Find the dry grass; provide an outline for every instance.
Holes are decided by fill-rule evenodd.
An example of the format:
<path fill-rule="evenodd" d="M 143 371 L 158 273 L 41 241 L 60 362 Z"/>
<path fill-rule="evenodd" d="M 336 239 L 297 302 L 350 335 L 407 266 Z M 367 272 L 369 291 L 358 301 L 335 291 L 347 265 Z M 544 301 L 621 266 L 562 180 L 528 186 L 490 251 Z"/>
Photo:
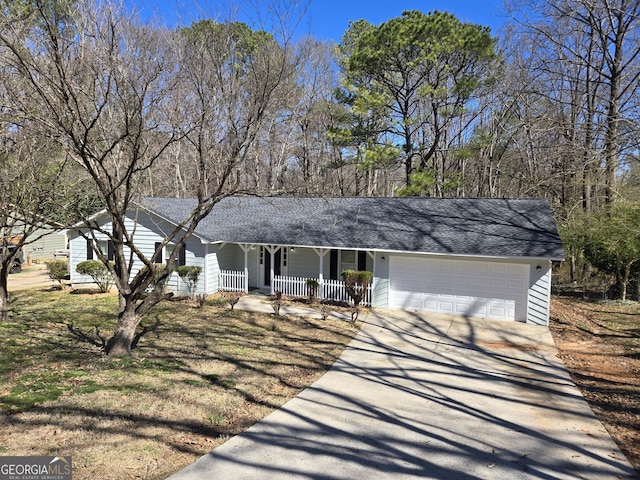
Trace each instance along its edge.
<path fill-rule="evenodd" d="M 73 455 L 74 479 L 164 478 L 248 427 L 281 405 L 319 377 L 330 367 L 357 331 L 357 326 L 344 322 L 326 322 L 233 311 L 210 304 L 201 309 L 188 302 L 168 302 L 158 306 L 144 323 L 150 330 L 142 337 L 132 358 L 112 359 L 104 356 L 98 344 L 113 330 L 117 301 L 115 295 L 94 295 L 29 290 L 15 293 L 10 308 L 10 322 L 0 325 L 0 455 Z"/>
<path fill-rule="evenodd" d="M 562 359 L 593 411 L 634 467 L 640 473 L 640 304 L 635 302 L 595 302 L 556 296 L 552 301 L 550 329 Z"/>

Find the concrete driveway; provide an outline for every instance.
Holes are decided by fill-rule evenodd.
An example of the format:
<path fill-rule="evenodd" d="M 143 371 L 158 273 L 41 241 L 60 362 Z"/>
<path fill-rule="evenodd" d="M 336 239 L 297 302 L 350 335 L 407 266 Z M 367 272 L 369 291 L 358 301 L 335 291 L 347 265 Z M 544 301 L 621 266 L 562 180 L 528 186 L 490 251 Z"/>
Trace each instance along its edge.
<path fill-rule="evenodd" d="M 188 479 L 410 479 L 602 479 L 635 478 L 635 473 L 589 408 L 560 361 L 547 328 L 512 323 L 403 313 L 380 310 L 368 315 L 365 325 L 331 370 L 311 386 L 274 413 L 173 476 L 171 480 Z"/>

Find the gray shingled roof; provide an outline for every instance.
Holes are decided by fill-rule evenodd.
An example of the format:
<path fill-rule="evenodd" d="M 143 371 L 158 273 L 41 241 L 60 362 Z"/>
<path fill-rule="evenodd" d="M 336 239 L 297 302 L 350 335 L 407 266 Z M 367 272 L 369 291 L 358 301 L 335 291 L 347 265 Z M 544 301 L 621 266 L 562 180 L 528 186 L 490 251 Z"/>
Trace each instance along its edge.
<path fill-rule="evenodd" d="M 210 215 L 201 222 L 196 230 L 196 235 L 208 242 L 220 242 L 357 249 L 448 254 L 511 257 L 540 257 L 550 259 L 562 259 L 565 255 L 553 215 L 547 201 L 543 199 L 478 199 L 400 198 L 337 198 L 241 197 L 225 198 L 214 207 Z M 144 207 L 170 221 L 178 224 L 196 205 L 195 199 L 172 199 L 148 198 L 143 201 Z"/>

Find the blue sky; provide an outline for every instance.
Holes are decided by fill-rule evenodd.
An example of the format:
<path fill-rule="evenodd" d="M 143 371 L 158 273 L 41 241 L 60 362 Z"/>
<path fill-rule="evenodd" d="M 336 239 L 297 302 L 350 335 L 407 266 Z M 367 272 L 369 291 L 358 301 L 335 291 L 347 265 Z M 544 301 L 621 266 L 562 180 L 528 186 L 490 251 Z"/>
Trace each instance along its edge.
<path fill-rule="evenodd" d="M 338 41 L 348 27 L 349 21 L 363 19 L 377 25 L 387 20 L 401 15 L 404 10 L 420 10 L 426 13 L 434 10 L 447 11 L 454 14 L 462 21 L 476 23 L 490 27 L 494 35 L 498 33 L 500 26 L 505 23 L 500 11 L 503 0 L 311 0 L 308 12 L 297 32 L 299 34 L 310 32 L 320 39 Z M 125 0 L 139 10 L 144 17 L 157 15 L 163 18 L 165 23 L 173 26 L 180 25 L 187 25 L 196 20 L 204 18 L 215 18 L 218 11 L 229 10 L 229 5 L 236 4 L 249 5 L 250 1 L 237 2 L 209 0 Z M 265 5 L 265 1 L 253 0 L 254 3 Z"/>
<path fill-rule="evenodd" d="M 373 24 L 377 25 L 392 18 L 400 16 L 403 10 L 419 10 L 427 13 L 434 10 L 445 11 L 455 14 L 461 21 L 476 23 L 491 27 L 494 35 L 504 20 L 498 15 L 502 0 L 377 0 L 313 0 L 310 6 L 309 18 L 312 32 L 321 39 L 338 41 L 347 28 L 349 21 L 363 18 Z"/>

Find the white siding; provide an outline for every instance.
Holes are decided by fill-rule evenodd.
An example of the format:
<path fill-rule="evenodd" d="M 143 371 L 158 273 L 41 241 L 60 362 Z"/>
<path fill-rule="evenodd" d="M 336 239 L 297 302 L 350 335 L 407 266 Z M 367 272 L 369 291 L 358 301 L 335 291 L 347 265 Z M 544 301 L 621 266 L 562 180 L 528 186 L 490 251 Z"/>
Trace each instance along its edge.
<path fill-rule="evenodd" d="M 233 244 L 225 244 L 220 246 L 218 250 L 219 253 L 218 258 L 219 266 L 221 270 L 242 270 L 244 267 L 244 252 L 240 246 Z"/>
<path fill-rule="evenodd" d="M 530 286 L 528 292 L 528 303 L 529 305 L 527 319 L 527 323 L 541 325 L 548 325 L 549 320 L 551 281 L 551 262 L 547 261 L 543 261 L 531 265 L 530 272 Z"/>
<path fill-rule="evenodd" d="M 81 262 L 87 259 L 86 240 L 78 235 L 77 232 L 71 232 L 69 236 L 69 263 L 70 279 L 72 284 L 89 283 L 93 281 L 88 277 L 79 275 L 76 271 L 76 266 Z"/>
<path fill-rule="evenodd" d="M 320 257 L 313 249 L 297 247 L 289 251 L 289 256 L 288 275 L 295 277 L 318 278 L 320 265 Z M 325 278 L 328 278 L 328 265 L 324 271 Z"/>
<path fill-rule="evenodd" d="M 389 306 L 389 255 L 385 253 L 376 253 L 374 275 L 373 283 L 372 306 L 375 307 L 385 308 Z"/>
<path fill-rule="evenodd" d="M 87 243 L 86 239 L 80 236 L 77 231 L 69 231 L 69 248 L 70 252 L 69 257 L 69 264 L 70 280 L 72 285 L 83 284 L 89 284 L 93 283 L 93 279 L 91 277 L 77 273 L 76 268 L 79 263 L 87 260 Z M 106 237 L 99 235 L 96 237 L 100 240 L 106 240 Z M 97 259 L 97 257 L 94 253 L 92 258 Z"/>
<path fill-rule="evenodd" d="M 220 249 L 220 245 L 210 245 L 206 256 L 205 267 L 207 287 L 207 293 L 210 294 L 218 291 L 219 287 L 219 275 L 220 269 L 218 261 L 218 254 Z"/>
<path fill-rule="evenodd" d="M 171 227 L 158 218 L 150 216 L 139 211 L 136 224 L 134 226 L 134 220 L 128 216 L 125 220 L 125 224 L 128 230 L 132 232 L 135 226 L 135 243 L 144 256 L 151 257 L 155 249 L 155 243 L 160 242 L 172 231 Z M 87 241 L 72 229 L 69 233 L 70 263 L 71 284 L 92 283 L 91 277 L 79 275 L 76 271 L 77 265 L 81 262 L 87 260 Z M 186 244 L 186 264 L 200 266 L 203 270 L 196 289 L 196 293 L 204 293 L 204 288 L 206 271 L 205 266 L 205 247 L 197 237 L 191 237 Z M 167 288 L 181 295 L 187 295 L 189 290 L 174 271 L 167 283 Z M 133 277 L 144 264 L 134 255 L 132 263 L 128 266 Z M 101 224 L 104 229 L 109 230 L 112 224 L 106 221 Z M 125 248 L 125 256 L 129 258 L 129 249 Z M 98 240 L 106 240 L 106 236 L 98 236 Z M 93 259 L 97 259 L 95 253 Z M 106 215 L 102 218 L 107 219 Z"/>
<path fill-rule="evenodd" d="M 200 294 L 204 293 L 205 275 L 206 275 L 204 257 L 205 259 L 205 246 L 196 237 L 191 237 L 186 241 L 185 264 L 191 266 L 199 266 L 202 270 L 195 290 L 195 294 Z M 167 282 L 166 286 L 169 291 L 172 291 L 179 295 L 189 295 L 189 288 L 174 270 Z M 132 274 L 135 275 L 142 264 L 141 262 L 138 262 L 137 267 L 132 270 Z M 154 243 L 161 240 L 154 240 L 151 244 L 152 248 Z"/>
<path fill-rule="evenodd" d="M 248 259 L 249 279 L 248 284 L 250 288 L 258 288 L 259 266 L 259 247 L 255 246 L 257 247 L 252 247 L 249 251 Z"/>

